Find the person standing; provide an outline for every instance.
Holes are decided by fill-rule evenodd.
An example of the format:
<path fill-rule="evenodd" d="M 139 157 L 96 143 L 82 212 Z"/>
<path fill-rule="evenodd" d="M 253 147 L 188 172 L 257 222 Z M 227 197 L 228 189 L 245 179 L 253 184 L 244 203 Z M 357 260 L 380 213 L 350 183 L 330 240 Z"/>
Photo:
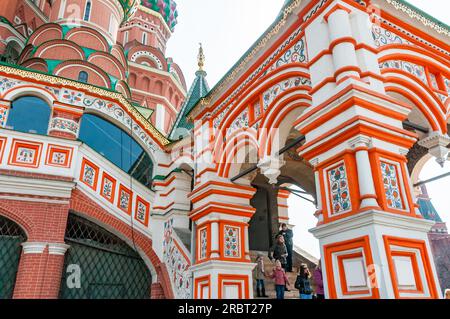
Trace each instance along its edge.
<path fill-rule="evenodd" d="M 278 299 L 284 299 L 285 289 L 287 287 L 290 285 L 288 278 L 279 260 L 277 260 L 275 264 L 275 268 L 273 270 L 271 277 L 275 281 L 276 297 Z"/>
<path fill-rule="evenodd" d="M 321 266 L 321 261 L 320 259 L 316 268 L 313 273 L 313 278 L 316 285 L 316 299 L 323 300 L 325 299 L 323 283 L 323 276 Z"/>
<path fill-rule="evenodd" d="M 306 264 L 302 264 L 299 271 L 295 284 L 295 288 L 299 290 L 299 293 L 300 299 L 312 299 L 312 292 L 311 283 L 310 281 L 311 275 L 308 268 Z"/>
<path fill-rule="evenodd" d="M 286 272 L 292 272 L 293 254 L 293 232 L 292 230 L 288 228 L 286 223 L 281 224 L 281 229 L 278 235 L 282 235 L 287 249 L 286 268 Z"/>
<path fill-rule="evenodd" d="M 283 236 L 279 234 L 276 238 L 276 242 L 271 249 L 269 253 L 269 257 L 273 263 L 276 260 L 280 261 L 281 265 L 283 269 L 286 269 L 287 265 L 287 259 L 288 255 L 287 248 L 284 241 L 284 237 Z"/>
<path fill-rule="evenodd" d="M 444 299 L 450 299 L 450 289 L 446 289 L 444 295 Z"/>
<path fill-rule="evenodd" d="M 255 269 L 256 286 L 257 292 L 257 297 L 259 297 L 268 298 L 265 291 L 265 274 L 266 276 L 264 265 L 263 254 L 258 252 L 258 256 L 256 260 L 257 265 Z"/>

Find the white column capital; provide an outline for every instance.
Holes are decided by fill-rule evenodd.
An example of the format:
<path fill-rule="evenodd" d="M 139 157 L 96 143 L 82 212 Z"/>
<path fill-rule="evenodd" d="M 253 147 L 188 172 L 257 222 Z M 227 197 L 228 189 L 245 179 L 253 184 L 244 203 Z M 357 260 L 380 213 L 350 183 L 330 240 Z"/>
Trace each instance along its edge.
<path fill-rule="evenodd" d="M 21 244 L 23 248 L 23 253 L 26 254 L 42 254 L 47 246 L 47 243 L 37 242 L 25 242 Z"/>
<path fill-rule="evenodd" d="M 348 141 L 349 146 L 354 149 L 354 148 L 361 147 L 368 147 L 368 148 L 372 147 L 372 138 L 371 138 L 364 136 L 358 136 Z"/>
<path fill-rule="evenodd" d="M 309 161 L 310 163 L 313 167 L 317 167 L 319 164 L 320 163 L 319 158 L 315 158 Z"/>
<path fill-rule="evenodd" d="M 281 173 L 281 167 L 285 165 L 286 162 L 281 158 L 277 157 L 271 157 L 267 156 L 260 160 L 260 161 L 257 166 L 260 168 L 262 173 L 269 179 L 269 183 L 272 184 L 276 184 L 278 178 Z"/>
<path fill-rule="evenodd" d="M 442 166 L 444 166 L 444 164 L 450 151 L 450 149 L 446 147 L 450 144 L 450 138 L 447 134 L 443 134 L 439 132 L 435 131 L 429 134 L 429 135 L 418 142 L 419 145 L 424 147 L 428 149 L 430 154 L 435 157 L 437 162 Z"/>
<path fill-rule="evenodd" d="M 49 245 L 48 243 L 49 254 L 52 255 L 60 255 L 64 256 L 66 252 L 70 247 L 69 245 L 62 243 L 50 243 Z"/>

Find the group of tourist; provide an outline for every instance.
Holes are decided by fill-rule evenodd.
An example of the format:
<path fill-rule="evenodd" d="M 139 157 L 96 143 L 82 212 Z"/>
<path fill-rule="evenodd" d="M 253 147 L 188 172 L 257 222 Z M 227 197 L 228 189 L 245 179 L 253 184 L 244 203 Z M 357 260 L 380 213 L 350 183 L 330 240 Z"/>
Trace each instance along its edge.
<path fill-rule="evenodd" d="M 277 234 L 275 243 L 269 252 L 269 257 L 275 266 L 271 274 L 266 274 L 264 263 L 264 255 L 259 253 L 257 258 L 256 275 L 256 282 L 257 296 L 267 298 L 265 287 L 265 277 L 273 278 L 275 285 L 277 299 L 284 299 L 285 291 L 289 291 L 291 284 L 285 272 L 292 272 L 293 268 L 293 232 L 288 228 L 286 224 L 282 224 L 280 232 Z M 294 287 L 299 290 L 299 295 L 300 299 L 325 299 L 324 295 L 322 273 L 320 260 L 312 276 L 306 264 L 301 264 L 297 276 Z M 316 291 L 313 290 L 311 280 L 313 276 L 316 287 Z"/>

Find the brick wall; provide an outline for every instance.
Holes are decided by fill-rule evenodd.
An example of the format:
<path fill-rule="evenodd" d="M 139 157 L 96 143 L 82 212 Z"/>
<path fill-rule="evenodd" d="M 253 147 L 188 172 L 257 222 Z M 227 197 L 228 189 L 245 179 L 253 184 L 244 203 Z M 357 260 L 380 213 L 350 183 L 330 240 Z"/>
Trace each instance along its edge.
<path fill-rule="evenodd" d="M 157 271 L 158 282 L 152 285 L 155 289 L 151 294 L 152 298 L 173 298 L 173 294 L 167 271 L 152 248 L 152 241 L 140 232 L 134 231 L 125 223 L 114 217 L 80 191 L 74 189 L 71 200 L 66 203 L 60 198 L 40 197 L 28 197 L 24 195 L 17 199 L 0 199 L 0 214 L 12 220 L 21 226 L 27 234 L 27 242 L 39 243 L 64 243 L 64 238 L 68 215 L 71 210 L 94 221 L 101 225 L 106 225 L 122 238 L 126 238 L 130 241 L 133 237 L 136 245 L 148 258 Z M 14 298 L 36 299 L 41 298 L 58 298 L 65 256 L 49 254 L 47 246 L 43 253 L 22 254 L 20 260 L 14 293 Z M 3 197 L 18 196 L 2 193 Z M 58 199 L 59 203 L 49 201 Z"/>

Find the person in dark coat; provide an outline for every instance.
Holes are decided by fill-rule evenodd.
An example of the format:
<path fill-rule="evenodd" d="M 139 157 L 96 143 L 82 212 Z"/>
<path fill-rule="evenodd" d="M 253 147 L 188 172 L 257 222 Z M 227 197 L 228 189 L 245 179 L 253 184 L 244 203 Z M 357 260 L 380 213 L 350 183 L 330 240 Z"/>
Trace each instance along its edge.
<path fill-rule="evenodd" d="M 287 253 L 288 255 L 286 259 L 286 269 L 285 267 L 286 272 L 292 272 L 293 254 L 293 231 L 286 226 L 288 225 L 284 223 L 281 225 L 281 229 L 278 235 L 282 235 L 287 249 Z"/>
<path fill-rule="evenodd" d="M 313 290 L 311 286 L 311 280 L 310 282 L 311 275 L 308 268 L 306 264 L 302 264 L 299 271 L 295 284 L 295 288 L 299 290 L 300 299 L 312 299 L 312 296 Z"/>
<path fill-rule="evenodd" d="M 281 264 L 283 269 L 286 269 L 288 252 L 287 253 L 287 248 L 284 242 L 284 237 L 281 235 L 277 235 L 275 244 L 274 244 L 269 252 L 269 258 L 270 258 L 272 262 L 279 260 Z"/>

